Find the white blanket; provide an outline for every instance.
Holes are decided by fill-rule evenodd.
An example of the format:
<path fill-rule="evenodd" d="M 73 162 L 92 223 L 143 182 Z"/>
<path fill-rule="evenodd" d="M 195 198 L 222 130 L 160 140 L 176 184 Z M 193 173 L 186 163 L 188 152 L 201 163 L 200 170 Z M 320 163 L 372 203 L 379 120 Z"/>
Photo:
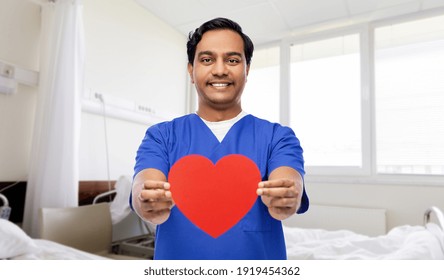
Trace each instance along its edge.
<path fill-rule="evenodd" d="M 344 230 L 334 231 L 330 231 L 318 229 L 307 229 L 287 227 L 284 226 L 284 233 L 286 241 L 288 259 L 322 259 L 326 260 L 341 259 L 363 259 L 367 260 L 380 259 L 392 259 L 396 260 L 407 259 L 412 259 L 416 260 L 423 259 L 444 259 L 444 232 L 435 224 L 427 224 L 427 227 L 419 226 L 403 226 L 397 227 L 392 230 L 386 235 L 375 237 L 371 237 Z"/>
<path fill-rule="evenodd" d="M 4 259 L 21 260 L 25 259 L 36 260 L 53 260 L 57 259 L 72 260 L 81 260 L 106 259 L 106 258 L 75 249 L 55 242 L 41 239 L 33 239 L 29 236 L 17 225 L 5 219 L 0 219 L 0 259 Z"/>
<path fill-rule="evenodd" d="M 38 239 L 33 239 L 35 249 L 29 251 L 24 254 L 18 255 L 9 259 L 16 260 L 104 260 L 109 259 L 104 257 L 86 252 L 54 242 L 48 240 Z"/>

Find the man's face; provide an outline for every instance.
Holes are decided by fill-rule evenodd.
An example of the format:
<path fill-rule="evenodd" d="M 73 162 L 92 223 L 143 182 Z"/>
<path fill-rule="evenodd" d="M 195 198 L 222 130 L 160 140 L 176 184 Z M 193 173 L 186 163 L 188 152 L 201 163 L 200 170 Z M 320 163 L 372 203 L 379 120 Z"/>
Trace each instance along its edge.
<path fill-rule="evenodd" d="M 199 96 L 199 107 L 205 106 L 212 109 L 222 110 L 231 108 L 235 106 L 240 106 L 240 98 L 246 82 L 249 68 L 246 63 L 244 51 L 244 44 L 240 35 L 233 31 L 229 30 L 213 30 L 205 33 L 196 48 L 194 65 L 188 65 L 188 70 L 192 81 L 195 85 Z"/>

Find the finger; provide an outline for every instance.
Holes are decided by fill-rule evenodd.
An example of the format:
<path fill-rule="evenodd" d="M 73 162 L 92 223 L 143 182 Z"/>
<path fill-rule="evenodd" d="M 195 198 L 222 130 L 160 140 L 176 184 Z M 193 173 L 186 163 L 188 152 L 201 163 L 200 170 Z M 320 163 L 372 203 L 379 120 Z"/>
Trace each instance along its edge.
<path fill-rule="evenodd" d="M 141 208 L 142 211 L 147 212 L 157 212 L 166 209 L 171 209 L 173 205 L 171 201 L 156 201 L 154 202 L 146 202 L 142 203 Z"/>
<path fill-rule="evenodd" d="M 167 209 L 171 209 L 173 205 L 172 201 L 156 201 L 150 202 L 152 201 L 147 201 L 142 203 L 141 202 L 141 207 L 140 207 L 143 212 L 158 212 Z"/>
<path fill-rule="evenodd" d="M 145 190 L 147 189 L 143 190 L 142 190 L 139 195 L 139 200 L 144 201 L 152 201 L 162 199 L 170 199 L 171 197 L 171 192 L 160 189 L 153 189 Z M 169 195 L 166 194 L 169 193 Z"/>
<path fill-rule="evenodd" d="M 289 198 L 272 198 L 269 203 L 269 207 L 280 208 L 292 208 L 296 207 L 297 203 L 298 202 L 296 197 L 293 197 Z"/>
<path fill-rule="evenodd" d="M 274 215 L 278 216 L 282 215 L 286 216 L 294 214 L 296 212 L 296 208 L 294 207 L 272 207 L 271 210 L 274 214 Z"/>
<path fill-rule="evenodd" d="M 260 188 L 257 190 L 257 194 L 262 196 L 281 197 L 297 197 L 299 193 L 298 192 L 294 186 L 290 187 L 283 187 L 277 188 L 279 187 L 269 188 Z"/>
<path fill-rule="evenodd" d="M 295 183 L 294 180 L 288 179 L 286 179 L 282 178 L 284 179 L 279 179 L 273 180 L 263 181 L 259 183 L 258 187 L 261 188 L 271 188 L 290 187 L 296 184 Z"/>
<path fill-rule="evenodd" d="M 148 220 L 151 220 L 163 215 L 166 214 L 170 213 L 171 210 L 169 209 L 161 209 L 163 210 L 155 211 L 151 211 L 143 212 L 143 217 Z"/>
<path fill-rule="evenodd" d="M 170 188 L 170 184 L 166 182 L 160 181 L 146 180 L 143 185 L 143 189 L 168 189 Z"/>
<path fill-rule="evenodd" d="M 172 195 L 171 191 L 167 190 L 169 191 L 165 191 L 165 197 L 172 199 Z"/>

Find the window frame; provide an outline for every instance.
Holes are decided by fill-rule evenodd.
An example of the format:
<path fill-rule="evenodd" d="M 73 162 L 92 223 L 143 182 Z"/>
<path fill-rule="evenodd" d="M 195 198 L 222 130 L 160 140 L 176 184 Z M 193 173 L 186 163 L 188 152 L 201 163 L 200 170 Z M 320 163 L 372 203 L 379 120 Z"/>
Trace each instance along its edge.
<path fill-rule="evenodd" d="M 291 58 L 290 49 L 292 45 L 328 39 L 334 37 L 343 36 L 353 34 L 358 34 L 360 39 L 361 87 L 361 137 L 362 167 L 310 166 L 306 166 L 306 181 L 317 183 L 344 183 L 406 185 L 444 186 L 444 175 L 391 174 L 382 174 L 377 172 L 376 135 L 375 91 L 374 87 L 375 79 L 375 48 L 374 34 L 376 29 L 380 27 L 444 15 L 444 9 L 437 9 L 409 14 L 371 22 L 307 33 L 285 38 L 280 43 L 280 74 L 280 122 L 284 125 L 290 125 L 290 72 Z"/>
<path fill-rule="evenodd" d="M 290 77 L 291 57 L 290 50 L 291 46 L 343 36 L 357 34 L 359 37 L 360 55 L 361 97 L 361 141 L 362 163 L 361 167 L 347 166 L 349 167 L 325 166 L 305 166 L 307 174 L 320 175 L 327 175 L 331 176 L 336 175 L 349 176 L 370 175 L 370 168 L 371 164 L 366 160 L 370 155 L 370 142 L 369 135 L 371 135 L 369 126 L 364 126 L 363 123 L 368 123 L 370 119 L 369 102 L 370 91 L 369 88 L 369 72 L 366 66 L 370 60 L 370 49 L 366 47 L 368 40 L 368 25 L 362 24 L 353 26 L 331 30 L 324 31 L 306 35 L 289 38 L 281 44 L 281 54 L 285 52 L 285 57 L 281 58 L 281 82 L 284 86 L 281 85 L 281 100 L 286 100 L 287 102 L 281 103 L 281 123 L 285 125 L 290 125 L 290 90 L 291 82 Z"/>

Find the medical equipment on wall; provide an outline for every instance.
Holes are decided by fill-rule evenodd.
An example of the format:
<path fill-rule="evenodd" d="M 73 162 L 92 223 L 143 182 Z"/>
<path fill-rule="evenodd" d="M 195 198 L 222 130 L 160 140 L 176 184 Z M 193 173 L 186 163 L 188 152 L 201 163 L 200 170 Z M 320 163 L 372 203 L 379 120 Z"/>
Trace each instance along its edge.
<path fill-rule="evenodd" d="M 1 205 L 0 208 L 0 218 L 8 220 L 10 216 L 11 210 L 10 206 L 9 208 L 9 203 L 5 195 L 0 194 L 0 199 L 3 203 L 2 207 Z"/>

